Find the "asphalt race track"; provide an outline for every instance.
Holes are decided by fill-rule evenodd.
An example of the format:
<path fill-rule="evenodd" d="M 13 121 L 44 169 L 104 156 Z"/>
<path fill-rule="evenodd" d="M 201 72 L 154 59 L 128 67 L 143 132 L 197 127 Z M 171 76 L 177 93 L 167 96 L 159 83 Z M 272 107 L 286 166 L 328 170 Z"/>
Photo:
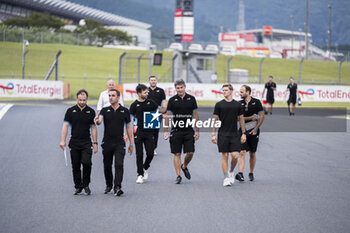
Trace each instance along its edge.
<path fill-rule="evenodd" d="M 169 142 L 160 138 L 158 152 L 151 165 L 149 181 L 143 184 L 136 184 L 136 170 L 135 153 L 125 158 L 125 169 L 123 185 L 124 195 L 120 197 L 102 194 L 105 187 L 101 149 L 93 158 L 91 196 L 73 196 L 74 189 L 70 164 L 66 168 L 63 153 L 59 146 L 61 128 L 65 111 L 70 106 L 57 102 L 43 102 L 23 105 L 15 104 L 0 121 L 0 232 L 22 233 L 57 232 L 119 232 L 157 232 L 161 233 L 200 232 L 350 232 L 350 145 L 349 122 L 336 111 L 316 110 L 297 110 L 296 116 L 289 117 L 285 109 L 276 109 L 273 116 L 266 116 L 266 121 L 263 126 L 257 154 L 256 181 L 237 183 L 230 187 L 222 187 L 221 157 L 217 151 L 217 147 L 210 142 L 210 133 L 202 132 L 196 144 L 195 156 L 189 167 L 193 179 L 189 181 L 183 177 L 183 183 L 179 185 L 174 184 L 175 176 Z M 211 117 L 212 108 L 199 108 L 201 118 Z M 103 124 L 99 129 L 99 143 L 102 139 Z M 245 177 L 248 177 L 248 156 L 245 168 Z"/>

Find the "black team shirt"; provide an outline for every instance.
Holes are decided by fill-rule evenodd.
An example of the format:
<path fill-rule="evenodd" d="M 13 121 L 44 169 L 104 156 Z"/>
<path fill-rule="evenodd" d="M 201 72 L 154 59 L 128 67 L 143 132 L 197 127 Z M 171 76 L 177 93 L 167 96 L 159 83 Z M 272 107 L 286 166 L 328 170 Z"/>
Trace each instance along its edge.
<path fill-rule="evenodd" d="M 276 88 L 276 83 L 272 82 L 270 82 L 272 83 L 268 82 L 265 84 L 265 88 L 267 89 L 267 96 L 275 97 L 274 96 L 274 88 Z"/>
<path fill-rule="evenodd" d="M 228 102 L 225 100 L 221 100 L 215 104 L 214 113 L 214 115 L 218 115 L 219 119 L 221 122 L 221 126 L 218 131 L 219 134 L 225 136 L 238 136 L 237 121 L 237 117 L 241 115 L 243 115 L 243 111 L 241 107 L 241 104 L 235 100 L 230 101 L 232 102 Z"/>
<path fill-rule="evenodd" d="M 174 125 L 177 125 L 173 127 L 178 130 L 180 129 L 192 129 L 191 125 L 187 128 L 186 128 L 187 120 L 192 120 L 193 111 L 197 109 L 198 108 L 197 103 L 195 97 L 191 95 L 186 93 L 184 97 L 182 98 L 177 95 L 177 94 L 169 99 L 167 107 L 167 111 L 168 111 L 172 112 L 173 116 Z M 183 128 L 179 127 L 179 121 L 183 121 L 185 127 Z"/>
<path fill-rule="evenodd" d="M 256 114 L 257 114 L 258 116 L 259 112 L 263 111 L 263 107 L 262 106 L 261 101 L 255 98 L 251 97 L 251 99 L 249 103 L 247 105 L 244 99 L 240 101 L 244 116 L 244 117 L 248 117 L 253 115 Z M 250 120 L 245 120 L 246 123 L 252 121 Z"/>
<path fill-rule="evenodd" d="M 297 85 L 295 82 L 292 86 L 292 84 L 288 84 L 287 89 L 289 89 L 290 94 L 289 98 L 296 98 Z"/>
<path fill-rule="evenodd" d="M 104 128 L 105 126 L 104 133 L 103 143 L 114 144 L 119 142 L 123 140 L 124 134 L 124 125 L 129 124 L 130 122 L 130 114 L 128 109 L 120 105 L 115 111 L 112 106 L 110 106 L 103 108 L 99 114 L 103 116 Z"/>
<path fill-rule="evenodd" d="M 137 120 L 137 130 L 145 130 L 150 131 L 153 129 L 144 129 L 143 127 L 144 117 L 143 119 L 144 112 L 149 112 L 156 111 L 158 108 L 158 106 L 153 100 L 149 99 L 144 100 L 146 101 L 141 102 L 137 100 L 136 100 L 131 104 L 130 109 L 130 114 L 132 114 Z"/>
<path fill-rule="evenodd" d="M 82 111 L 77 105 L 74 106 L 69 108 L 66 112 L 64 119 L 64 121 L 70 124 L 71 128 L 71 132 L 70 145 L 79 144 L 89 142 L 91 142 L 90 133 L 90 129 L 92 125 L 95 125 L 94 121 L 95 115 L 96 117 L 95 112 L 92 108 L 87 105 L 86 105 L 84 109 Z"/>
<path fill-rule="evenodd" d="M 164 99 L 165 100 L 166 100 L 166 96 L 164 90 L 162 88 L 156 87 L 153 91 L 149 86 L 148 91 L 149 89 L 148 99 L 150 99 L 154 101 L 159 107 Z"/>

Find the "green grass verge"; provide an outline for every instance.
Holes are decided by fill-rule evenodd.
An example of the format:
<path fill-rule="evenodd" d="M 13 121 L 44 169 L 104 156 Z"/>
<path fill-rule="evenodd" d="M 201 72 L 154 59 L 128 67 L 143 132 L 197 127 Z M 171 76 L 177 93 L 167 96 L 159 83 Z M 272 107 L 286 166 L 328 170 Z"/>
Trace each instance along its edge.
<path fill-rule="evenodd" d="M 111 78 L 117 81 L 119 70 L 119 56 L 126 51 L 118 49 L 110 49 L 88 46 L 82 46 L 54 44 L 41 44 L 31 43 L 29 47 L 29 52 L 26 58 L 26 78 L 43 79 L 51 66 L 58 50 L 63 51 L 60 57 L 59 70 L 60 79 L 71 84 L 71 98 L 74 98 L 74 94 L 78 89 L 85 88 L 89 91 L 89 97 L 93 99 L 98 98 L 100 92 L 105 89 L 106 81 Z M 20 78 L 22 70 L 22 44 L 11 42 L 0 42 L 0 78 Z M 310 83 L 314 82 L 328 84 L 333 84 L 338 82 L 338 74 L 339 62 L 313 61 L 304 61 L 302 71 L 303 83 Z M 266 58 L 263 63 L 262 76 L 262 81 L 266 83 L 268 75 L 273 75 L 277 84 L 284 84 L 288 82 L 288 78 L 293 75 L 298 81 L 299 73 L 299 60 L 272 59 Z M 236 56 L 232 59 L 230 68 L 239 68 L 248 70 L 250 76 L 250 82 L 254 82 L 258 81 L 259 69 L 259 58 L 255 58 L 240 56 Z M 132 82 L 137 82 L 137 60 L 127 60 L 124 64 L 123 83 Z M 159 82 L 169 82 L 171 79 L 171 61 L 163 61 L 163 66 L 153 66 L 152 73 L 160 78 Z M 227 82 L 227 62 L 230 56 L 219 55 L 216 64 L 216 68 L 218 76 L 218 83 Z M 342 63 L 342 84 L 350 85 L 350 63 Z M 148 60 L 142 60 L 140 64 L 141 66 L 140 81 L 145 83 L 148 79 Z M 129 57 L 136 57 L 143 53 L 144 59 L 148 57 L 148 51 L 127 51 Z M 173 56 L 171 52 L 162 52 L 164 58 L 169 58 Z"/>

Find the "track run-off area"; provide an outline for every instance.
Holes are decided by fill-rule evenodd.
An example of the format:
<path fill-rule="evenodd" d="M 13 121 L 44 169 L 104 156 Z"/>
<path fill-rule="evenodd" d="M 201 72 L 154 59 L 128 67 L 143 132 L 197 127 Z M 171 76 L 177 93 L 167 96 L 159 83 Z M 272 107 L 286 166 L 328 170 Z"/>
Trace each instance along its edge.
<path fill-rule="evenodd" d="M 347 110 L 313 109 L 297 109 L 295 116 L 289 117 L 286 109 L 275 109 L 273 115 L 266 116 L 262 129 L 257 154 L 255 181 L 236 182 L 230 187 L 223 187 L 222 182 L 221 157 L 216 146 L 210 142 L 210 132 L 201 132 L 194 157 L 188 168 L 192 176 L 191 181 L 184 178 L 180 186 L 174 183 L 176 177 L 169 142 L 159 138 L 158 153 L 151 164 L 149 180 L 143 184 L 136 184 L 136 161 L 135 152 L 130 156 L 126 154 L 124 165 L 123 196 L 119 197 L 103 193 L 105 186 L 101 146 L 98 153 L 93 155 L 93 163 L 90 187 L 92 191 L 92 196 L 81 195 L 75 196 L 69 155 L 66 168 L 63 153 L 59 146 L 62 125 L 65 112 L 70 105 L 57 101 L 40 101 L 36 102 L 12 102 L 13 107 L 0 102 L 0 188 L 0 232 L 61 232 L 157 232 L 161 233 L 190 232 L 348 232 L 350 228 L 350 145 L 349 123 Z M 200 119 L 206 119 L 212 116 L 213 107 L 198 107 Z M 98 129 L 98 143 L 102 142 L 103 124 Z M 244 176 L 248 176 L 249 155 L 247 156 Z"/>

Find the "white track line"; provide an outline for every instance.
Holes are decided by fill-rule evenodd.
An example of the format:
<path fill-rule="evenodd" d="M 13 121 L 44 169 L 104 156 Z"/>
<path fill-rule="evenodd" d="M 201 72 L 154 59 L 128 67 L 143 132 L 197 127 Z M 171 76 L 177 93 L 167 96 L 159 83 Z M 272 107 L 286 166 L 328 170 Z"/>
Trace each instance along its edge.
<path fill-rule="evenodd" d="M 0 105 L 0 121 L 6 113 L 13 105 L 14 104 L 3 104 L 5 105 Z"/>

